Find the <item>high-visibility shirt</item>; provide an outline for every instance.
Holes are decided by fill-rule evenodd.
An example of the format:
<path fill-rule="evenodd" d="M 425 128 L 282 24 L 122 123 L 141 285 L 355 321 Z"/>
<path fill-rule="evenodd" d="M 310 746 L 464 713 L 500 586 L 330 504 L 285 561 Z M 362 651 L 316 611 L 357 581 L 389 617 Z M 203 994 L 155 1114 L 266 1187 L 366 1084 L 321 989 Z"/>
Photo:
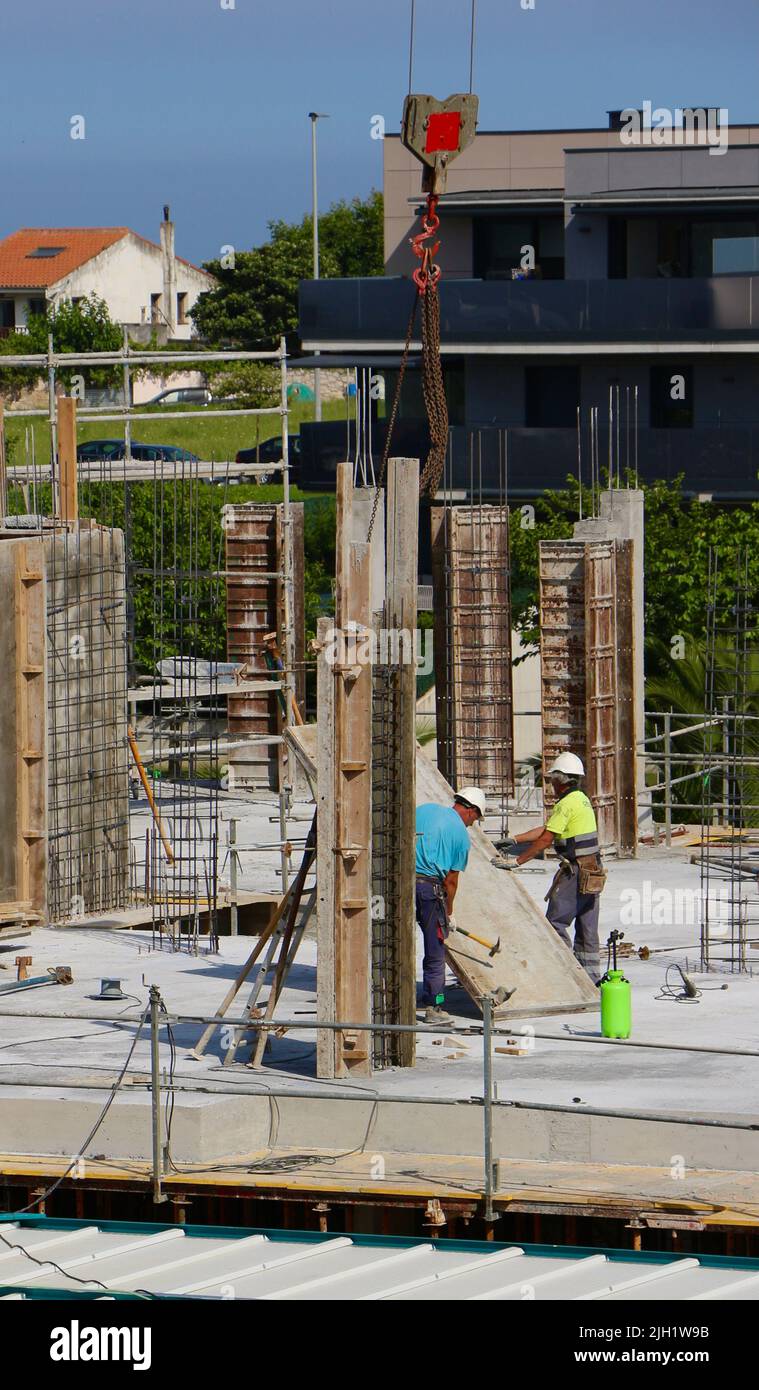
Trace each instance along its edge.
<path fill-rule="evenodd" d="M 427 803 L 418 807 L 416 813 L 416 874 L 426 877 L 444 879 L 449 872 L 466 870 L 470 844 L 467 830 L 459 814 L 452 808 L 433 803 Z"/>
<path fill-rule="evenodd" d="M 545 827 L 555 835 L 554 846 L 557 853 L 570 860 L 598 853 L 599 847 L 596 817 L 591 803 L 586 794 L 579 789 L 575 789 L 559 798 Z"/>

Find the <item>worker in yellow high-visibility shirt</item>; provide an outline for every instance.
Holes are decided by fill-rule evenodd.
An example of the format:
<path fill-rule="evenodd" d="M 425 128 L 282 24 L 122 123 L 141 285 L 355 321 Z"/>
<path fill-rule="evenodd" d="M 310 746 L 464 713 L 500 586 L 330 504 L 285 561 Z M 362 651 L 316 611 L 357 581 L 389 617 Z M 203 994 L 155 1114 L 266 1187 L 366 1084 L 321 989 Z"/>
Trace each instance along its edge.
<path fill-rule="evenodd" d="M 605 877 L 600 860 L 597 823 L 591 802 L 579 784 L 585 773 L 582 761 L 573 753 L 560 754 L 547 773 L 557 791 L 557 800 L 545 825 L 527 830 L 497 845 L 501 853 L 517 855 L 516 863 L 518 867 L 550 847 L 554 848 L 561 862 L 547 895 L 547 917 L 565 944 L 571 948 L 569 929 L 574 921 L 574 955 L 596 984 L 601 974 L 598 931 L 599 899 Z M 530 846 L 524 852 L 518 851 L 520 845 Z"/>

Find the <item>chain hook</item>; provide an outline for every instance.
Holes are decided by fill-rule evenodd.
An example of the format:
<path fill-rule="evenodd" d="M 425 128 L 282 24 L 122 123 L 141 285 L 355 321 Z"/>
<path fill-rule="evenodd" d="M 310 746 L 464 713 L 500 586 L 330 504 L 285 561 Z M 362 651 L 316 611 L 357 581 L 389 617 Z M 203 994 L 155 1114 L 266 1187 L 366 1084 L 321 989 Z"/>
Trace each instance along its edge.
<path fill-rule="evenodd" d="M 439 239 L 431 246 L 424 246 L 425 242 L 434 236 L 439 226 L 440 219 L 437 214 L 438 196 L 430 192 L 427 197 L 427 208 L 422 220 L 422 229 L 415 237 L 410 238 L 413 254 L 420 259 L 422 265 L 413 272 L 413 279 L 420 295 L 424 294 L 429 283 L 434 287 L 440 278 L 441 272 L 440 267 L 433 263 L 440 246 Z"/>

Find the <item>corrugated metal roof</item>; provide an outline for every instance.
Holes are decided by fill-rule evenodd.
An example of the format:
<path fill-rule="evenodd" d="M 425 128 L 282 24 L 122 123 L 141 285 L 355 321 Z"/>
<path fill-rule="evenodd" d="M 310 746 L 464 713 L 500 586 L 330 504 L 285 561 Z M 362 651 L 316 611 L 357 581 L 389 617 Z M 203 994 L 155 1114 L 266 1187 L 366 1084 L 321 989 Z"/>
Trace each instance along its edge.
<path fill-rule="evenodd" d="M 759 1260 L 669 1256 L 643 1253 L 453 1241 L 408 1241 L 398 1238 L 330 1236 L 302 1233 L 67 1221 L 33 1217 L 16 1221 L 0 1219 L 0 1300 L 65 1295 L 99 1298 L 133 1294 L 187 1298 L 284 1300 L 516 1300 L 533 1299 L 574 1301 L 759 1299 Z"/>

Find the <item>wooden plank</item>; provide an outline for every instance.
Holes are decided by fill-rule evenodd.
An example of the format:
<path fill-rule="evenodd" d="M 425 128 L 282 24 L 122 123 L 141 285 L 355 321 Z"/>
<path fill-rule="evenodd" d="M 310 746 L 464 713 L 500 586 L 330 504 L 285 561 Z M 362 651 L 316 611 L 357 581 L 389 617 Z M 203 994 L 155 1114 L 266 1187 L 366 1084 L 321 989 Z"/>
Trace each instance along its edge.
<path fill-rule="evenodd" d="M 303 745 L 302 754 L 316 779 L 319 834 L 317 844 L 317 1016 L 319 1021 L 335 1021 L 335 923 L 334 900 L 335 866 L 334 707 L 334 673 L 325 653 L 329 635 L 334 627 L 332 618 L 318 618 L 317 629 L 317 701 L 318 725 L 298 727 L 288 731 L 288 737 Z M 336 1072 L 334 1036 L 328 1031 L 317 1031 L 317 1075 L 334 1079 Z"/>
<path fill-rule="evenodd" d="M 372 671 L 369 663 L 358 660 L 360 644 L 371 627 L 371 550 L 369 545 L 352 543 L 340 553 L 344 565 L 338 590 L 340 604 L 337 611 L 338 627 L 346 636 L 345 660 L 335 664 L 334 715 L 335 739 L 334 779 L 335 791 L 335 1004 L 337 1020 L 371 1022 L 371 753 Z M 335 1034 L 336 1075 L 371 1074 L 366 1035 L 351 1036 L 344 1032 Z M 344 771 L 343 763 L 365 764 L 362 772 Z"/>
<path fill-rule="evenodd" d="M 606 540 L 584 545 L 585 631 L 586 790 L 593 804 L 597 819 L 601 849 L 615 847 L 618 841 L 617 643 L 616 541 Z"/>
<path fill-rule="evenodd" d="M 14 565 L 16 754 L 16 898 L 31 905 L 31 920 L 45 920 L 47 911 L 47 791 L 48 769 L 46 702 L 47 683 L 45 641 L 45 572 L 42 541 L 12 541 Z"/>
<path fill-rule="evenodd" d="M 547 810 L 556 798 L 546 772 L 560 753 L 570 750 L 586 761 L 586 747 L 585 564 L 584 545 L 579 541 L 540 541 L 539 547 L 541 696 L 543 795 Z"/>
<path fill-rule="evenodd" d="M 617 651 L 617 711 L 619 832 L 618 837 L 618 853 L 625 856 L 635 855 L 637 848 L 637 815 L 636 792 L 637 770 L 637 732 L 635 701 L 635 633 L 633 591 L 634 579 L 634 542 L 630 540 L 617 541 L 616 565 L 617 619 L 616 643 Z"/>
<path fill-rule="evenodd" d="M 59 471 L 59 499 L 61 520 L 67 524 L 78 520 L 76 401 L 74 397 L 58 396 L 57 401 L 57 428 Z"/>

